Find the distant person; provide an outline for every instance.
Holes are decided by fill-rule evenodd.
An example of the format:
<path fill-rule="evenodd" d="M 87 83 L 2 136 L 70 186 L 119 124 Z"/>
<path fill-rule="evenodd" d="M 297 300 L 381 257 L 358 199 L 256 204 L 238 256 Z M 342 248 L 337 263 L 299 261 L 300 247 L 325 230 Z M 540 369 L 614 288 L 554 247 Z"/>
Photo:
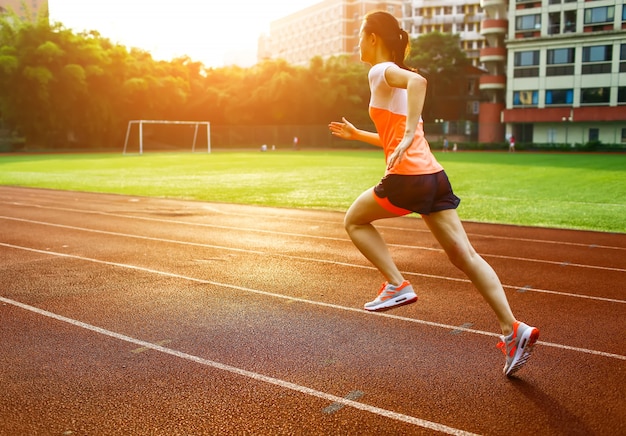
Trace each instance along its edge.
<path fill-rule="evenodd" d="M 515 152 L 515 138 L 512 134 L 511 137 L 509 139 L 509 152 Z"/>
<path fill-rule="evenodd" d="M 294 136 L 293 139 L 293 149 L 295 150 L 299 150 L 299 140 L 298 136 Z"/>
<path fill-rule="evenodd" d="M 457 143 L 454 143 L 452 151 L 455 152 L 459 149 L 458 148 Z"/>
<path fill-rule="evenodd" d="M 447 138 L 445 137 L 444 136 L 443 143 L 443 152 L 448 152 L 449 150 L 449 143 Z"/>
<path fill-rule="evenodd" d="M 382 311 L 414 302 L 418 299 L 411 284 L 403 276 L 394 262 L 384 240 L 372 223 L 377 220 L 415 213 L 420 214 L 432 233 L 444 249 L 451 262 L 466 274 L 495 313 L 503 334 L 498 346 L 505 355 L 504 374 L 508 376 L 517 371 L 527 360 L 539 336 L 539 330 L 515 319 L 500 281 L 493 269 L 472 247 L 456 211 L 460 199 L 454 194 L 445 171 L 432 153 L 424 135 L 422 113 L 427 87 L 426 80 L 404 64 L 404 58 L 408 51 L 409 35 L 399 27 L 397 19 L 387 12 L 374 12 L 366 15 L 361 27 L 359 45 L 361 60 L 372 66 L 368 74 L 371 93 L 369 112 L 377 131 L 371 132 L 358 129 L 345 118 L 340 122 L 330 122 L 329 129 L 334 136 L 349 140 L 358 140 L 383 148 L 386 161 L 386 172 L 379 184 L 361 194 L 347 211 L 344 222 L 347 231 L 354 244 L 368 260 L 372 262 L 387 280 L 381 287 L 376 298 L 363 306 L 367 311 Z"/>

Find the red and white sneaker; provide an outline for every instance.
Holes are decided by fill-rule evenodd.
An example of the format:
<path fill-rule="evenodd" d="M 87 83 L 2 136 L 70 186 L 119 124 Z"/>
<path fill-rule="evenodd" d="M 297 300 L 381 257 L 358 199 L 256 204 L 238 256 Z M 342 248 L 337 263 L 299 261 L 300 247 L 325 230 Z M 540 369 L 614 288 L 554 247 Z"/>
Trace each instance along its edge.
<path fill-rule="evenodd" d="M 418 298 L 409 282 L 405 280 L 397 287 L 388 283 L 383 283 L 376 299 L 364 305 L 364 309 L 370 311 L 382 311 L 391 309 L 397 307 L 415 302 Z"/>
<path fill-rule="evenodd" d="M 539 336 L 539 330 L 535 328 L 518 321 L 513 324 L 513 332 L 507 337 L 502 336 L 500 341 L 497 345 L 505 355 L 506 359 L 505 365 L 503 371 L 506 376 L 510 376 L 520 369 L 526 362 L 530 356 L 537 341 Z"/>

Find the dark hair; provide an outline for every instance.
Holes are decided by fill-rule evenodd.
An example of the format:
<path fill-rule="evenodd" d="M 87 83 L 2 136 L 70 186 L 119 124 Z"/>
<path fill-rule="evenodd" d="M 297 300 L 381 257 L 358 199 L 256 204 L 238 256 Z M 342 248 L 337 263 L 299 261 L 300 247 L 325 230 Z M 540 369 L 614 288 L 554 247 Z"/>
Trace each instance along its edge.
<path fill-rule="evenodd" d="M 401 68 L 411 71 L 415 70 L 405 65 L 404 60 L 410 51 L 410 43 L 408 33 L 400 27 L 397 19 L 390 13 L 383 11 L 375 11 L 367 14 L 364 19 L 363 31 L 369 34 L 375 34 L 379 36 L 391 54 L 393 62 Z"/>

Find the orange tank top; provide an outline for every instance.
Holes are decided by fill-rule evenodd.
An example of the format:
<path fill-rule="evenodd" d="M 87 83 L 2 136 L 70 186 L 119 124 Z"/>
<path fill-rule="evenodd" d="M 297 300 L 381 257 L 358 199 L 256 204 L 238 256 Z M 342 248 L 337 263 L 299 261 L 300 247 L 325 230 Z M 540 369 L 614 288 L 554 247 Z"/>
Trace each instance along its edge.
<path fill-rule="evenodd" d="M 383 147 L 386 162 L 404 136 L 407 114 L 407 89 L 391 87 L 387 82 L 385 76 L 386 69 L 396 64 L 390 62 L 375 64 L 370 70 L 368 75 L 371 93 L 369 108 L 369 114 L 375 125 Z M 444 169 L 432 153 L 424 134 L 422 117 L 421 117 L 415 132 L 413 143 L 406 152 L 401 162 L 396 164 L 392 169 L 387 169 L 385 174 L 419 175 L 436 173 Z"/>

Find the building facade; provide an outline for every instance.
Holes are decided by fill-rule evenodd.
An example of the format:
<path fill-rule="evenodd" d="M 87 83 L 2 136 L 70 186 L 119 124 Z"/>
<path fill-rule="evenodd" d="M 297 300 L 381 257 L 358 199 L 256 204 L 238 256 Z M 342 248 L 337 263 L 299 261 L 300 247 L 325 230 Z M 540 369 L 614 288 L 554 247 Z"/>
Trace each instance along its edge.
<path fill-rule="evenodd" d="M 283 58 L 293 64 L 306 64 L 314 56 L 329 57 L 343 54 L 358 59 L 358 32 L 363 15 L 372 10 L 387 10 L 395 15 L 412 37 L 435 31 L 460 35 L 463 48 L 474 65 L 484 70 L 479 79 L 478 142 L 497 143 L 514 136 L 519 143 L 585 144 L 599 142 L 606 144 L 626 144 L 626 0 L 479 0 L 412 0 L 390 1 L 325 0 L 315 5 L 271 23 L 270 34 L 258 51 L 268 58 Z M 475 114 L 477 102 L 469 102 Z"/>
<path fill-rule="evenodd" d="M 618 0 L 573 1 L 569 0 L 508 0 L 508 17 L 506 75 L 506 107 L 502 112 L 502 120 L 506 125 L 507 134 L 515 136 L 517 142 L 568 144 L 585 144 L 599 142 L 606 144 L 626 144 L 626 2 Z M 484 0 L 493 4 L 496 0 Z"/>
<path fill-rule="evenodd" d="M 47 16 L 48 8 L 48 0 L 0 0 L 0 13 L 4 13 L 11 10 L 17 14 L 22 20 L 36 20 L 39 13 L 45 13 Z"/>
<path fill-rule="evenodd" d="M 480 66 L 479 54 L 484 45 L 485 38 L 481 33 L 481 24 L 484 18 L 484 14 L 479 1 L 465 0 L 404 0 L 403 5 L 403 12 L 402 23 L 403 27 L 413 38 L 417 38 L 421 35 L 432 32 L 459 34 L 461 42 L 461 46 L 474 67 Z"/>
<path fill-rule="evenodd" d="M 363 17 L 372 10 L 385 10 L 391 13 L 400 20 L 402 16 L 402 0 L 386 1 L 349 0 L 326 0 L 270 23 L 270 36 L 260 40 L 259 47 L 259 58 L 282 58 L 295 65 L 306 65 L 315 55 L 326 59 L 332 56 L 347 55 L 358 61 L 358 50 L 359 32 Z"/>
<path fill-rule="evenodd" d="M 479 88 L 483 97 L 480 107 L 479 116 L 479 130 L 478 141 L 482 143 L 492 143 L 503 142 L 505 135 L 505 127 L 501 120 L 501 114 L 505 108 L 506 68 L 507 51 L 505 43 L 508 27 L 507 5 L 505 1 L 495 0 L 481 0 L 481 6 L 484 11 L 484 17 L 481 27 L 481 33 L 485 38 L 485 44 L 480 52 L 480 61 L 486 73 L 480 77 Z"/>

